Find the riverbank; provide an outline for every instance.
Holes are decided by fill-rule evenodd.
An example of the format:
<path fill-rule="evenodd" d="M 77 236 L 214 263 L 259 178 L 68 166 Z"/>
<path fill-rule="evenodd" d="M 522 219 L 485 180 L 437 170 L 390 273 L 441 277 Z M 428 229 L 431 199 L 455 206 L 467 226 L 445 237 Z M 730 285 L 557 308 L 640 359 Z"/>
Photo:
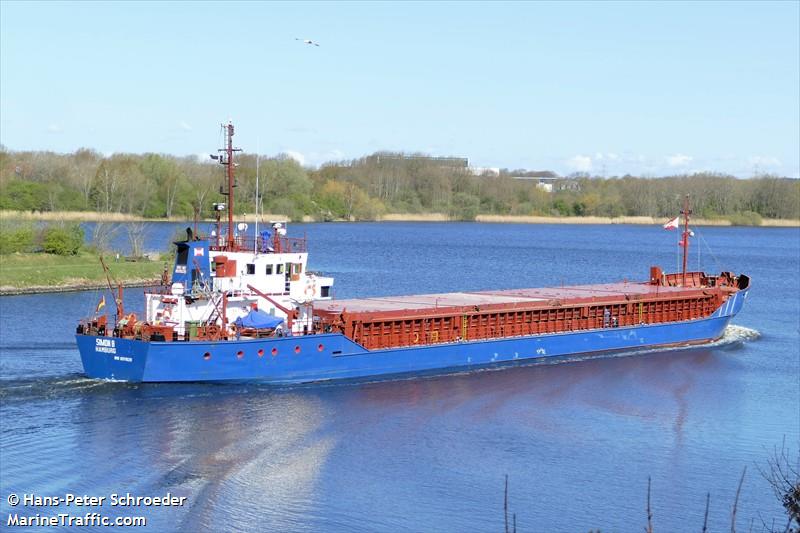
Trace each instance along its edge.
<path fill-rule="evenodd" d="M 475 221 L 487 223 L 519 223 L 542 224 L 598 224 L 655 225 L 663 225 L 667 220 L 660 218 L 639 216 L 613 217 L 596 217 L 592 216 L 578 217 L 517 216 L 492 215 L 478 215 Z M 718 218 L 713 219 L 691 218 L 691 224 L 695 226 L 736 226 L 730 219 Z M 800 227 L 800 220 L 776 219 L 761 219 L 760 227 Z"/>
<path fill-rule="evenodd" d="M 71 292 L 90 290 L 99 290 L 108 288 L 106 283 L 85 280 L 80 283 L 49 286 L 12 287 L 4 286 L 0 286 L 0 296 L 9 296 L 31 294 L 41 294 Z M 144 279 L 121 282 L 122 288 L 133 288 L 151 286 L 158 283 L 160 279 Z"/>
<path fill-rule="evenodd" d="M 63 292 L 106 287 L 105 275 L 97 256 L 89 253 L 82 253 L 75 256 L 63 256 L 41 253 L 14 253 L 0 256 L 0 295 L 29 294 L 52 292 Z M 158 282 L 164 269 L 164 263 L 160 261 L 124 261 L 112 262 L 108 265 L 113 279 L 120 280 L 125 287 L 150 285 Z"/>
<path fill-rule="evenodd" d="M 159 218 L 155 219 L 134 216 L 129 214 L 73 211 L 41 212 L 29 212 L 0 210 L 0 221 L 57 221 L 86 222 L 191 222 L 182 217 Z M 592 216 L 567 216 L 563 217 L 547 216 L 503 215 L 481 214 L 475 218 L 475 222 L 488 223 L 546 224 L 603 224 L 658 225 L 665 223 L 667 219 L 645 216 L 602 217 Z M 456 220 L 443 213 L 387 213 L 377 218 L 378 222 L 450 222 Z M 762 227 L 800 227 L 800 220 L 784 219 L 762 219 L 758 225 Z M 698 226 L 732 226 L 736 224 L 727 218 L 721 217 L 712 219 L 692 218 L 692 224 Z M 272 220 L 287 220 L 289 216 L 278 214 L 263 214 L 259 217 L 261 222 Z M 254 214 L 236 215 L 236 220 L 252 223 L 257 219 Z M 304 216 L 302 221 L 307 223 L 324 222 L 310 216 Z M 210 222 L 212 219 L 204 219 L 203 222 Z M 348 221 L 343 219 L 335 222 L 344 222 Z"/>

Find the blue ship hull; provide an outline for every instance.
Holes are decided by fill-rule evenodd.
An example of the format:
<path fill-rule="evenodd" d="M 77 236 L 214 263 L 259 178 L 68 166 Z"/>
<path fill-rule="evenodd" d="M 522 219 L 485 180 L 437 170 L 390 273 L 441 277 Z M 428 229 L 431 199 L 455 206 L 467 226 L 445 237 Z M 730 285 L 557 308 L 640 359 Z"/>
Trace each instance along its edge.
<path fill-rule="evenodd" d="M 340 334 L 323 334 L 291 337 L 229 341 L 154 342 L 85 335 L 76 335 L 85 373 L 92 378 L 140 382 L 254 381 L 275 384 L 292 384 L 323 381 L 365 379 L 414 374 L 425 374 L 511 365 L 553 358 L 706 343 L 720 338 L 729 322 L 740 310 L 747 296 L 747 289 L 735 294 L 708 318 L 666 323 L 580 331 L 375 350 L 368 350 Z"/>

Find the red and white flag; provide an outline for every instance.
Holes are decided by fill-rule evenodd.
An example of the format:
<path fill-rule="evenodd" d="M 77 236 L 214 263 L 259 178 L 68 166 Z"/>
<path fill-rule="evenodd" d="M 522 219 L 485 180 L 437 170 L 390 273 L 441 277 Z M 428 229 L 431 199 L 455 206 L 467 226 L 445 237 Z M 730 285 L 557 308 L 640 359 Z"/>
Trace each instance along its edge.
<path fill-rule="evenodd" d="M 675 217 L 663 225 L 663 228 L 667 230 L 671 230 L 679 228 L 679 217 Z"/>

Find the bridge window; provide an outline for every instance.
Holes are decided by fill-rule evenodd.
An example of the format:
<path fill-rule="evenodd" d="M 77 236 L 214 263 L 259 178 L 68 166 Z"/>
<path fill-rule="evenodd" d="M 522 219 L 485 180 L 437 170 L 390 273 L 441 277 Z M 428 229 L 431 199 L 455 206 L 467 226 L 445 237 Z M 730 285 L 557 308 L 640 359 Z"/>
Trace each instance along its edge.
<path fill-rule="evenodd" d="M 280 264 L 276 265 L 276 274 L 283 274 L 284 272 L 284 264 Z"/>
<path fill-rule="evenodd" d="M 176 264 L 181 265 L 186 265 L 188 260 L 189 247 L 185 245 L 178 245 L 178 251 L 176 260 Z"/>
<path fill-rule="evenodd" d="M 266 264 L 266 275 L 272 275 L 273 273 L 274 266 L 272 264 L 268 264 L 267 266 Z"/>
<path fill-rule="evenodd" d="M 246 273 L 249 275 L 254 275 L 255 273 L 255 264 L 246 264 Z"/>
<path fill-rule="evenodd" d="M 320 296 L 323 298 L 331 296 L 330 295 L 330 291 L 331 287 L 329 286 L 322 286 L 321 288 L 321 292 Z"/>

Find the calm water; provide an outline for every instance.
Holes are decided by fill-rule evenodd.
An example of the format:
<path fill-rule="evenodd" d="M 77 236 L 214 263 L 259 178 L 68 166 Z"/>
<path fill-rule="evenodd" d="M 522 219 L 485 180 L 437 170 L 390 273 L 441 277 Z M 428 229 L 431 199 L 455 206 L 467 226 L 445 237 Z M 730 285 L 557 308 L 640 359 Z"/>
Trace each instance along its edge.
<path fill-rule="evenodd" d="M 1 530 L 11 509 L 5 499 L 10 492 L 61 495 L 68 492 L 105 496 L 115 492 L 154 497 L 168 492 L 189 497 L 186 507 L 144 509 L 150 531 L 503 531 L 503 478 L 510 474 L 510 510 L 516 514 L 519 531 L 641 531 L 644 525 L 647 477 L 653 477 L 652 502 L 656 531 L 698 531 L 702 525 L 706 491 L 711 493 L 710 523 L 714 531 L 730 529 L 730 509 L 742 469 L 748 467 L 738 511 L 740 529 L 759 531 L 782 511 L 757 469 L 784 438 L 794 452 L 800 440 L 800 233 L 797 229 L 703 228 L 698 232 L 712 248 L 714 256 L 703 246 L 700 260 L 707 270 L 745 272 L 753 278 L 751 298 L 722 343 L 713 347 L 401 381 L 277 389 L 256 385 L 132 385 L 84 380 L 72 335 L 76 318 L 89 314 L 100 297 L 98 292 L 2 298 L 0 318 Z M 646 278 L 649 264 L 676 265 L 675 235 L 656 227 L 369 223 L 292 226 L 289 234 L 309 236 L 312 268 L 335 276 L 337 297 L 502 288 Z M 153 224 L 150 249 L 163 249 L 178 224 Z M 103 506 L 106 515 L 143 513 Z M 141 291 L 129 290 L 128 303 L 139 299 Z"/>

